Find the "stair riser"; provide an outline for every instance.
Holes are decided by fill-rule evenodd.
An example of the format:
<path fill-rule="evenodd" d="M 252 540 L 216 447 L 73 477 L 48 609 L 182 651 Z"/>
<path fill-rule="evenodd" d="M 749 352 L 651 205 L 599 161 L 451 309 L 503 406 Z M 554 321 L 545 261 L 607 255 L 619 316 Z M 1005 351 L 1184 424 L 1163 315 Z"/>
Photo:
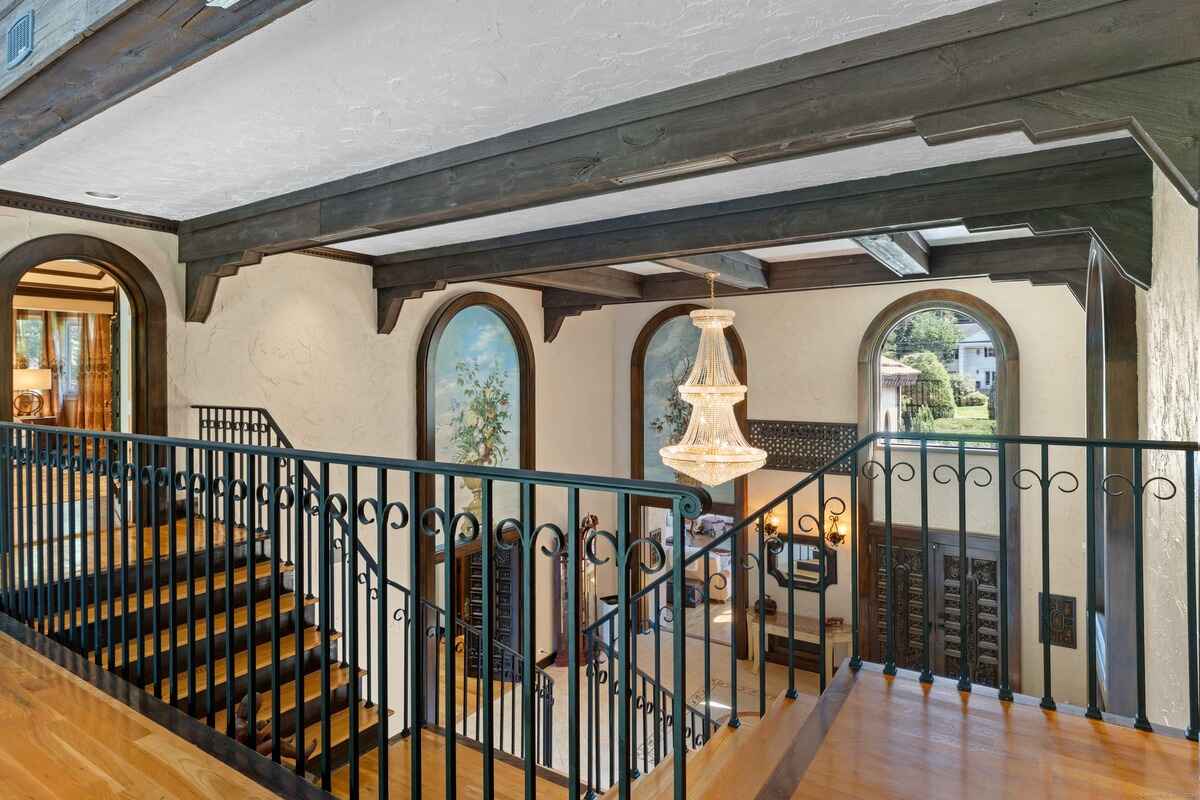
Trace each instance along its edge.
<path fill-rule="evenodd" d="M 106 604 L 109 594 L 110 570 L 100 571 L 98 588 L 95 572 L 91 567 L 93 553 L 89 552 L 89 569 L 81 584 L 78 576 L 64 580 L 59 579 L 33 585 L 34 595 L 49 588 L 51 608 L 57 615 L 57 596 L 60 586 L 68 616 L 70 612 L 68 600 L 73 590 L 76 607 L 81 608 L 94 603 L 97 597 Z M 124 577 L 120 565 L 111 570 L 112 594 L 115 600 L 137 591 L 139 586 L 136 563 L 128 563 L 124 569 Z M 159 588 L 168 585 L 171 574 L 171 558 L 165 557 L 157 560 L 142 561 L 142 576 L 141 587 L 149 592 L 153 587 L 157 567 Z M 175 577 L 177 581 L 186 581 L 188 556 L 185 552 L 175 558 Z M 193 558 L 192 578 L 200 578 L 206 575 L 206 560 L 202 553 Z M 213 555 L 214 573 L 219 574 L 225 570 L 225 548 L 215 548 Z M 246 544 L 234 545 L 233 569 L 246 563 Z M 257 558 L 265 557 L 261 543 L 256 543 L 254 549 Z M 52 571 L 58 572 L 59 566 L 56 554 Z"/>
<path fill-rule="evenodd" d="M 252 627 L 243 625 L 231 631 L 225 631 L 211 637 L 214 660 L 224 659 L 227 653 L 227 642 L 232 638 L 232 650 L 235 654 L 262 643 L 271 641 L 271 619 L 258 620 Z M 153 670 L 154 659 L 152 652 L 147 652 L 140 673 L 137 668 L 136 643 L 134 639 L 133 663 L 118 672 L 131 682 L 142 685 L 151 683 L 155 677 Z M 282 614 L 279 620 L 279 637 L 283 637 L 296 632 L 294 608 Z M 207 652 L 209 637 L 198 638 L 194 646 L 193 664 L 203 664 Z M 187 647 L 181 646 L 177 648 L 175 662 L 177 674 L 184 674 L 187 668 Z M 160 652 L 158 679 L 164 679 L 169 675 L 170 652 Z M 312 626 L 315 621 L 314 607 L 301 608 L 302 627 Z M 214 614 L 221 612 L 222 606 L 214 606 Z M 202 612 L 196 620 L 204 619 Z M 238 604 L 235 597 L 235 608 L 242 604 Z"/>
<path fill-rule="evenodd" d="M 122 643 L 121 622 L 126 621 L 128 636 L 136 643 L 135 633 L 137 614 L 132 608 L 127 617 L 118 610 L 112 619 L 113 639 L 118 644 Z M 197 592 L 191 607 L 194 618 L 199 625 L 206 617 L 206 602 L 209 597 L 208 592 Z M 256 601 L 269 600 L 272 582 L 270 575 L 254 581 Z M 188 621 L 188 602 L 186 596 L 174 601 L 176 627 L 186 625 Z M 164 602 L 159 605 L 157 617 L 160 629 L 164 631 L 170 628 L 172 602 Z M 222 613 L 226 610 L 226 589 L 222 587 L 212 593 L 211 598 L 214 615 Z M 247 587 L 244 582 L 233 586 L 234 593 L 233 604 L 234 609 L 247 605 Z M 152 633 L 156 614 L 154 608 L 147 608 L 142 611 L 142 627 L 144 636 Z M 108 620 L 101 620 L 99 639 L 102 647 L 106 647 L 108 642 Z M 286 590 L 281 579 L 277 585 L 281 596 Z M 89 640 L 95 634 L 89 631 Z"/>
<path fill-rule="evenodd" d="M 197 690 L 195 696 L 195 715 L 203 719 L 205 715 L 207 696 L 207 689 L 204 679 L 197 675 Z M 301 661 L 301 670 L 303 674 L 320 668 L 319 648 L 315 647 L 300 655 Z M 256 684 L 259 690 L 270 689 L 270 662 L 264 658 L 262 663 L 256 664 Z M 224 681 L 217 681 L 214 687 L 215 696 L 213 700 L 214 711 L 224 709 L 226 702 L 226 690 Z M 281 679 L 287 680 L 294 679 L 296 657 L 287 657 L 280 661 L 280 668 Z M 240 675 L 233 682 L 235 700 L 241 700 L 248 688 L 248 675 Z M 188 708 L 188 701 L 186 697 L 176 704 L 182 708 Z M 224 656 L 223 651 L 217 654 L 217 658 L 221 660 Z M 336 643 L 331 641 L 331 650 Z M 180 675 L 186 674 L 182 669 Z"/>

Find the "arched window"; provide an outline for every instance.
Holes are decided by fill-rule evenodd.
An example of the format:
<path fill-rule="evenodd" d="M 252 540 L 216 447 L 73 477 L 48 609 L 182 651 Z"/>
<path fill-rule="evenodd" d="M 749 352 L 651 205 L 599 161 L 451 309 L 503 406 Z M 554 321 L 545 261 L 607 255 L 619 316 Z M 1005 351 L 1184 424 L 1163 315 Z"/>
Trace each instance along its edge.
<path fill-rule="evenodd" d="M 458 297 L 443 305 L 429 322 L 421 342 L 418 360 L 418 458 L 464 464 L 534 469 L 534 392 L 532 344 L 525 327 L 515 310 L 499 296 L 476 291 Z M 459 509 L 477 510 L 479 489 L 461 481 L 455 491 Z M 507 504 L 506 498 L 496 497 L 497 508 Z"/>
<path fill-rule="evenodd" d="M 532 344 L 525 327 L 515 310 L 499 296 L 475 291 L 450 300 L 435 312 L 424 332 L 419 349 L 417 367 L 417 456 L 421 459 L 474 465 L 534 469 L 534 368 Z M 497 566 L 504 577 L 497 577 L 495 632 L 497 640 L 516 647 L 520 637 L 519 562 L 509 550 L 497 550 Z M 455 512 L 468 511 L 480 518 L 482 507 L 482 480 L 456 477 L 451 488 Z M 519 485 L 499 481 L 492 499 L 493 519 L 524 518 Z M 431 550 L 422 550 L 424 596 L 444 596 L 439 573 L 432 565 L 443 558 L 444 543 L 439 533 Z M 480 538 L 455 549 L 459 578 L 465 581 L 482 580 Z M 425 477 L 418 486 L 420 508 L 441 507 L 446 487 L 444 480 Z M 464 586 L 459 586 L 457 614 L 469 624 L 480 624 Z"/>
<path fill-rule="evenodd" d="M 995 309 L 971 295 L 954 290 L 928 290 L 907 295 L 884 309 L 869 326 L 860 347 L 859 366 L 862 397 L 860 423 L 863 434 L 873 431 L 936 432 L 963 434 L 1019 433 L 1017 346 L 1011 329 Z"/>

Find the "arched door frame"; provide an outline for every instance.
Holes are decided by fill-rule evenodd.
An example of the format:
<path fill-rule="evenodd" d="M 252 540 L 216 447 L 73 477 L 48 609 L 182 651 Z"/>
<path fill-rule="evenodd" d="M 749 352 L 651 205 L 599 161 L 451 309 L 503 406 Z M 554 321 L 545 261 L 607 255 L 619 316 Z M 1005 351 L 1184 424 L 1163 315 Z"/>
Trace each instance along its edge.
<path fill-rule="evenodd" d="M 653 337 L 665 322 L 704 307 L 696 304 L 677 304 L 660 310 L 645 323 L 635 341 L 631 356 L 630 377 L 631 438 L 630 451 L 630 478 L 644 479 L 644 388 L 646 352 Z M 748 654 L 746 616 L 748 592 L 747 581 L 738 581 L 734 587 L 738 590 L 733 597 L 734 619 L 734 640 L 739 658 L 746 658 Z M 748 478 L 744 476 L 734 479 L 734 502 L 730 504 L 714 503 L 712 510 L 739 520 L 747 514 Z M 734 326 L 726 328 L 726 336 L 736 376 L 744 386 L 748 383 L 748 368 L 745 347 Z M 632 538 L 641 536 L 642 509 L 646 507 L 665 507 L 670 504 L 647 498 L 636 498 L 630 505 L 630 529 Z M 735 405 L 735 416 L 744 433 L 747 429 L 748 400 Z M 738 536 L 734 543 L 733 564 L 741 564 L 746 552 L 746 538 Z M 640 587 L 642 571 L 633 570 L 635 589 Z"/>
<path fill-rule="evenodd" d="M 878 426 L 881 388 L 878 365 L 886 337 L 899 321 L 917 312 L 934 309 L 948 309 L 966 314 L 980 324 L 989 335 L 997 352 L 997 434 L 1020 435 L 1020 369 L 1018 344 L 1011 327 L 995 308 L 974 295 L 952 289 L 925 289 L 901 297 L 884 308 L 869 324 L 861 340 L 858 357 L 858 422 L 860 438 L 876 431 Z M 1020 574 L 1021 570 L 1020 491 L 1008 491 L 1006 495 L 1007 553 L 1001 555 L 1007 560 L 1009 615 L 1010 630 L 1016 633 L 1008 638 L 1008 656 L 1011 684 L 1015 692 L 1020 690 L 1021 660 L 1020 622 L 1021 618 Z M 862 568 L 857 588 L 860 608 L 871 610 L 876 569 L 866 545 L 867 537 L 860 534 L 855 543 Z M 858 520 L 875 521 L 871 484 L 860 473 L 858 492 Z M 1020 447 L 1006 446 L 1006 474 L 999 480 L 1010 481 L 1020 468 Z M 869 653 L 869 632 L 874 626 L 863 625 L 860 631 L 860 649 Z M 874 619 L 870 612 L 863 619 Z"/>
<path fill-rule="evenodd" d="M 0 258 L 0 330 L 10 332 L 0 337 L 0 361 L 9 366 L 13 361 L 11 329 L 13 324 L 12 300 L 22 277 L 32 268 L 51 261 L 68 259 L 85 262 L 108 272 L 124 291 L 132 310 L 131 338 L 133 374 L 132 423 L 134 433 L 163 435 L 167 433 L 167 397 L 166 302 L 160 286 L 148 267 L 129 251 L 100 238 L 77 234 L 54 234 L 31 240 L 15 247 Z M 12 398 L 12 370 L 0 368 L 0 397 Z M 0 420 L 12 420 L 11 402 L 0 403 Z"/>

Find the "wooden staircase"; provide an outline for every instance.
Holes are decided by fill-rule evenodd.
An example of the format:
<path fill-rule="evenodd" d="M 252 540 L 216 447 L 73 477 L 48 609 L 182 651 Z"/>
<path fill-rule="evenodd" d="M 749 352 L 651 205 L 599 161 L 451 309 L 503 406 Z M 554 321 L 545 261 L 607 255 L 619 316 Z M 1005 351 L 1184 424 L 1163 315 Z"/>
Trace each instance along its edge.
<path fill-rule="evenodd" d="M 282 560 L 274 567 L 265 535 L 248 536 L 243 528 L 235 527 L 228 545 L 225 526 L 196 518 L 192 527 L 192 547 L 189 552 L 187 520 L 159 528 L 157 537 L 143 528 L 140 560 L 134 531 L 115 532 L 115 556 L 107 558 L 107 533 L 101 534 L 100 597 L 92 588 L 97 585 L 89 568 L 85 601 L 51 620 L 49 634 L 69 631 L 72 617 L 88 628 L 88 658 L 223 732 L 233 730 L 236 739 L 272 758 L 272 667 L 279 668 L 279 762 L 294 769 L 298 740 L 305 749 L 305 772 L 315 780 L 324 771 L 327 756 L 330 774 L 346 764 L 350 741 L 357 732 L 359 752 L 366 753 L 376 746 L 383 715 L 378 707 L 358 702 L 356 732 L 351 729 L 350 686 L 357 681 L 359 696 L 365 696 L 366 671 L 353 675 L 335 651 L 343 633 L 330 630 L 329 733 L 327 744 L 322 734 L 321 632 L 318 626 L 318 601 L 295 586 L 296 570 Z M 253 651 L 257 736 L 251 736 L 248 723 L 251 655 Z M 206 539 L 212 535 L 212 573 L 207 573 Z M 296 709 L 303 702 L 303 730 L 297 731 Z M 228 701 L 231 688 L 235 719 L 230 723 Z M 78 546 L 92 548 L 95 540 L 89 535 Z M 113 590 L 111 606 L 105 593 L 111 579 Z M 278 662 L 272 633 L 277 628 Z M 297 662 L 302 676 L 297 686 Z"/>

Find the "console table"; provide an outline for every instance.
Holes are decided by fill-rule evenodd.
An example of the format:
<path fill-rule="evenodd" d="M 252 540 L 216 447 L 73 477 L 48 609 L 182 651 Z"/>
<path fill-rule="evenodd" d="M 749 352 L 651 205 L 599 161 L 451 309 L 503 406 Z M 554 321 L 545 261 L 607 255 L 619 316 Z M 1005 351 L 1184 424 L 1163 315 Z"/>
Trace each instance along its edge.
<path fill-rule="evenodd" d="M 827 679 L 832 677 L 835 667 L 852 654 L 853 635 L 849 626 L 826 627 L 826 645 L 825 662 Z M 819 645 L 820 640 L 818 622 L 817 618 L 796 614 L 794 632 L 796 641 Z M 751 670 L 757 674 L 759 667 L 758 633 L 759 614 L 752 610 L 747 613 L 748 629 L 749 655 Z M 778 613 L 765 614 L 765 629 L 768 636 L 774 635 L 783 639 L 785 648 L 787 638 L 789 634 L 786 614 Z"/>

